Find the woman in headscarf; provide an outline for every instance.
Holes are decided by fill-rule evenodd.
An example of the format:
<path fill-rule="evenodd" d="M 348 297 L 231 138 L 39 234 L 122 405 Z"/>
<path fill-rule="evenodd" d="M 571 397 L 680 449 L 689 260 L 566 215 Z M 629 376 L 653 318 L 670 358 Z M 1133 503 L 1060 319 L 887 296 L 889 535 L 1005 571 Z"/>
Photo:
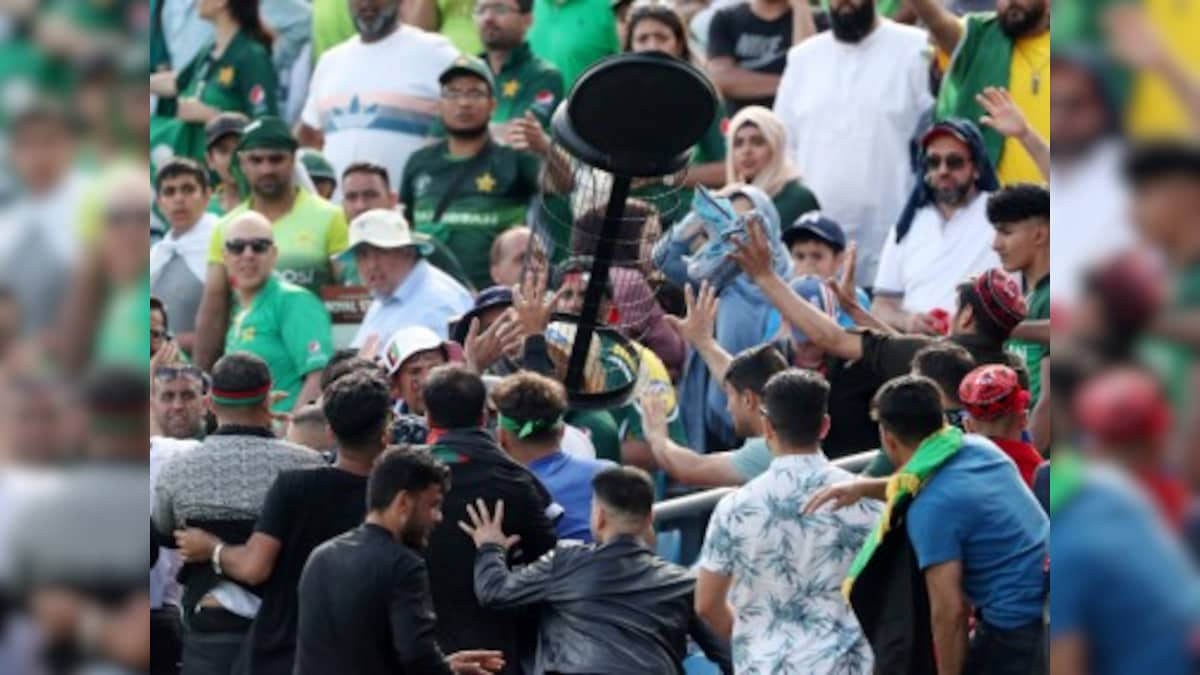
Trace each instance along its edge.
<path fill-rule="evenodd" d="M 800 171 L 786 157 L 786 129 L 774 112 L 762 106 L 749 106 L 740 110 L 730 121 L 726 136 L 729 151 L 725 160 L 726 181 L 731 184 L 742 183 L 759 188 L 770 196 L 779 214 L 782 229 L 787 229 L 804 213 L 821 209 L 817 197 L 799 181 Z"/>
<path fill-rule="evenodd" d="M 259 12 L 259 0 L 198 0 L 197 11 L 200 17 L 215 25 L 214 39 L 202 49 L 192 61 L 179 72 L 165 71 L 150 76 L 151 92 L 160 97 L 159 107 L 151 126 L 152 160 L 160 147 L 169 146 L 175 155 L 188 156 L 202 162 L 205 158 L 205 124 L 223 112 L 240 112 L 253 119 L 266 115 L 277 115 L 277 77 L 271 58 L 272 35 L 262 22 Z"/>
<path fill-rule="evenodd" d="M 690 283 L 695 291 L 705 281 L 714 286 L 720 300 L 715 323 L 715 339 L 727 353 L 735 355 L 743 350 L 772 340 L 779 328 L 778 318 L 770 302 L 758 287 L 744 275 L 729 256 L 733 244 L 724 238 L 714 239 L 708 237 L 697 213 L 691 213 L 660 239 L 653 252 L 653 260 L 671 282 L 681 286 Z M 705 452 L 733 447 L 735 436 L 720 381 L 713 381 L 703 360 L 695 350 L 690 350 L 685 362 L 683 378 L 679 386 L 682 415 L 690 447 Z M 770 197 L 758 187 L 735 184 L 726 187 L 715 197 L 707 198 L 715 212 L 722 212 L 726 224 L 737 228 L 745 216 L 760 219 L 771 241 L 773 266 L 782 277 L 791 278 L 792 258 L 782 241 L 779 215 Z M 698 203 L 706 198 L 698 195 Z"/>

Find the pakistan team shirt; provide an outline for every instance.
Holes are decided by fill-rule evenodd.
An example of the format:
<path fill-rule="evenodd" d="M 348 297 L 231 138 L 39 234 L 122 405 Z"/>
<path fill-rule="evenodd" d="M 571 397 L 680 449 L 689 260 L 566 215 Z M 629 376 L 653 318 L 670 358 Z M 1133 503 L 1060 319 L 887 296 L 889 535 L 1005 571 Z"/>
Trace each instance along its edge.
<path fill-rule="evenodd" d="M 205 149 L 204 124 L 181 121 L 174 116 L 179 98 L 197 98 L 203 103 L 223 112 L 238 111 L 253 119 L 277 113 L 278 80 L 268 50 L 260 43 L 240 30 L 216 59 L 212 53 L 214 45 L 211 41 L 204 46 L 193 61 L 183 68 L 177 76 L 178 98 L 161 100 L 158 114 L 153 117 L 150 133 L 152 164 L 158 165 L 171 156 L 185 156 L 203 162 Z"/>
<path fill-rule="evenodd" d="M 535 156 L 493 143 L 485 159 L 451 157 L 446 140 L 417 151 L 411 156 L 405 168 L 401 185 L 400 199 L 405 205 L 407 217 L 417 230 L 443 242 L 452 250 L 476 288 L 484 288 L 490 285 L 490 248 L 495 237 L 509 227 L 524 222 L 530 201 L 538 192 L 539 161 Z M 434 219 L 438 204 L 451 189 L 459 173 L 466 171 L 440 218 Z"/>
<path fill-rule="evenodd" d="M 1014 339 L 1009 341 L 1007 345 L 1009 351 L 1021 357 L 1024 361 L 1028 370 L 1031 396 L 1031 406 L 1039 400 L 1041 391 L 1041 362 L 1049 352 L 1049 346 L 1038 342 Z M 1027 320 L 1050 319 L 1050 278 L 1047 274 L 1027 296 Z"/>
<path fill-rule="evenodd" d="M 292 411 L 306 374 L 325 367 L 333 352 L 331 323 L 329 315 L 319 298 L 303 288 L 272 275 L 258 294 L 247 306 L 236 305 L 226 338 L 225 354 L 243 351 L 254 354 L 266 361 L 271 373 L 274 391 L 287 391 L 288 397 L 272 405 L 273 412 Z"/>
<path fill-rule="evenodd" d="M 322 286 L 334 284 L 330 257 L 348 248 L 348 230 L 343 211 L 324 199 L 303 189 L 297 189 L 292 209 L 283 217 L 273 222 L 274 240 L 279 253 L 276 270 L 283 280 L 303 287 L 318 295 Z M 224 264 L 224 231 L 225 225 L 251 209 L 247 200 L 225 215 L 215 226 L 209 245 L 208 260 L 209 264 Z"/>
<path fill-rule="evenodd" d="M 514 50 L 499 71 L 494 76 L 497 88 L 496 97 L 497 104 L 491 122 L 501 124 L 522 116 L 530 110 L 546 127 L 554 110 L 563 97 L 563 78 L 561 73 L 548 62 L 534 55 L 529 43 L 525 42 Z M 486 60 L 486 54 L 481 54 L 480 58 Z"/>

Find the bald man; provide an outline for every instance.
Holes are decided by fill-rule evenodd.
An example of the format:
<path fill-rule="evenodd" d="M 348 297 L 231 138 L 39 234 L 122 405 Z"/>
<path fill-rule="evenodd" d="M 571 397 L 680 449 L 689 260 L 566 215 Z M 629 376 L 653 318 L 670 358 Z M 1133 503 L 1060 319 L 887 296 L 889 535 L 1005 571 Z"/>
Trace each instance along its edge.
<path fill-rule="evenodd" d="M 517 285 L 520 280 L 524 260 L 531 236 L 531 229 L 525 226 L 514 226 L 504 232 L 494 240 L 490 253 L 490 275 L 495 284 L 510 287 Z"/>
<path fill-rule="evenodd" d="M 227 275 L 235 291 L 235 304 L 225 342 L 225 352 L 246 351 L 257 355 L 266 361 L 271 372 L 274 390 L 286 393 L 271 406 L 276 413 L 296 411 L 317 399 L 320 393 L 320 373 L 333 353 L 330 316 L 317 296 L 304 288 L 281 279 L 274 271 L 278 256 L 271 221 L 257 212 L 247 211 L 229 221 L 223 233 L 223 255 Z"/>

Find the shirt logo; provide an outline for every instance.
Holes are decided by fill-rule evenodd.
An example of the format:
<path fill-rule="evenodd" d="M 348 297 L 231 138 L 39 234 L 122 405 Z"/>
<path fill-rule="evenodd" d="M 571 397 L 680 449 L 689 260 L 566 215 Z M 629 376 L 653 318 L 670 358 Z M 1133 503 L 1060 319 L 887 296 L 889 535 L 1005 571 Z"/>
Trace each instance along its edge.
<path fill-rule="evenodd" d="M 414 191 L 418 197 L 424 195 L 427 191 L 432 180 L 430 174 L 421 174 L 416 179 L 414 183 Z"/>
<path fill-rule="evenodd" d="M 265 100 L 265 92 L 261 84 L 257 84 L 249 90 L 248 99 L 251 105 L 257 108 L 263 104 Z"/>
<path fill-rule="evenodd" d="M 319 340 L 314 339 L 307 344 L 307 349 L 310 354 L 318 354 L 321 350 L 321 345 Z"/>
<path fill-rule="evenodd" d="M 503 83 L 502 90 L 503 97 L 508 98 L 512 98 L 516 95 L 520 88 L 519 82 L 515 79 L 511 79 Z"/>
<path fill-rule="evenodd" d="M 234 82 L 235 71 L 233 66 L 225 66 L 219 70 L 217 79 L 220 85 L 225 86 L 229 86 Z"/>
<path fill-rule="evenodd" d="M 549 107 L 554 102 L 554 94 L 548 90 L 541 90 L 535 95 L 535 99 L 534 101 L 535 105 L 545 108 Z"/>
<path fill-rule="evenodd" d="M 249 326 L 244 328 L 241 332 L 241 336 L 240 340 L 243 342 L 249 342 L 254 340 L 256 336 L 256 330 L 254 326 Z"/>
<path fill-rule="evenodd" d="M 488 171 L 477 177 L 475 182 L 477 190 L 481 192 L 491 192 L 495 188 L 496 182 Z"/>

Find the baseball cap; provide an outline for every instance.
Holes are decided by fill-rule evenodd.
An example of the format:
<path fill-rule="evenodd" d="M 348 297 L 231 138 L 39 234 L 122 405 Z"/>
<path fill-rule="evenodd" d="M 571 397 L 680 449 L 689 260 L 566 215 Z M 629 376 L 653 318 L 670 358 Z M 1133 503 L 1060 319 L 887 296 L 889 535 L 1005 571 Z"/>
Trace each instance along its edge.
<path fill-rule="evenodd" d="M 1146 251 L 1139 249 L 1132 249 L 1117 253 L 1086 272 L 1085 276 L 1087 290 L 1099 298 L 1110 320 L 1129 332 L 1139 331 L 1155 317 L 1167 300 L 1168 291 L 1160 261 Z"/>
<path fill-rule="evenodd" d="M 215 143 L 229 135 L 241 136 L 246 125 L 250 124 L 250 119 L 244 114 L 237 112 L 223 112 L 216 116 L 205 125 L 206 148 L 210 147 Z"/>
<path fill-rule="evenodd" d="M 846 246 L 846 235 L 840 224 L 818 211 L 809 211 L 801 216 L 783 232 L 782 237 L 785 244 L 790 247 L 801 233 L 807 233 L 830 245 L 837 252 L 843 251 Z"/>
<path fill-rule="evenodd" d="M 1020 386 L 1017 373 L 1010 367 L 1000 364 L 989 364 L 973 369 L 962 381 L 958 389 L 959 398 L 972 418 L 982 421 L 992 420 L 1007 414 L 1018 412 L 1028 407 L 1031 395 Z"/>
<path fill-rule="evenodd" d="M 387 249 L 415 246 L 422 256 L 428 256 L 433 250 L 433 245 L 428 241 L 414 237 L 405 218 L 399 211 L 379 208 L 367 211 L 356 217 L 349 225 L 349 244 L 347 248 L 334 256 L 336 260 L 345 261 L 352 257 L 355 248 L 364 243 Z"/>
<path fill-rule="evenodd" d="M 429 328 L 424 326 L 409 326 L 398 330 L 390 337 L 382 353 L 382 363 L 389 376 L 394 375 L 407 360 L 418 353 L 441 348 L 448 361 L 451 360 L 451 355 L 445 351 L 445 344 L 441 338 Z"/>
<path fill-rule="evenodd" d="M 322 153 L 312 148 L 303 148 L 299 154 L 301 162 L 310 178 L 314 179 L 323 179 L 337 182 L 337 175 L 332 166 Z"/>
<path fill-rule="evenodd" d="M 513 297 L 512 290 L 505 286 L 493 286 L 485 289 L 477 296 L 473 307 L 459 318 L 453 328 L 452 339 L 460 344 L 465 344 L 466 337 L 472 320 L 487 310 L 500 307 L 510 307 L 513 303 Z"/>
<path fill-rule="evenodd" d="M 970 140 L 963 135 L 960 131 L 950 124 L 942 123 L 935 124 L 922 135 L 920 143 L 921 147 L 923 148 L 936 138 L 942 136 L 949 136 L 957 140 L 970 148 L 971 144 Z"/>
<path fill-rule="evenodd" d="M 992 268 L 971 279 L 970 283 L 984 311 L 992 321 L 1006 331 L 1010 331 L 1026 318 L 1027 305 L 1019 285 L 1013 277 L 1000 268 Z"/>
<path fill-rule="evenodd" d="M 1121 444 L 1160 441 L 1170 428 L 1170 408 L 1162 388 L 1154 376 L 1147 372 L 1133 367 L 1119 367 L 1100 374 L 1085 383 L 1073 401 L 1074 411 L 1083 431 L 1102 443 Z"/>
<path fill-rule="evenodd" d="M 456 75 L 465 74 L 473 75 L 485 81 L 491 92 L 495 91 L 494 77 L 488 65 L 478 58 L 465 55 L 460 55 L 450 66 L 443 71 L 439 77 L 439 84 L 445 84 Z"/>
<path fill-rule="evenodd" d="M 792 279 L 788 284 L 796 294 L 830 317 L 837 317 L 840 306 L 833 292 L 820 277 L 813 275 L 802 275 Z M 802 331 L 792 328 L 792 338 L 797 343 L 806 343 L 809 339 Z"/>

